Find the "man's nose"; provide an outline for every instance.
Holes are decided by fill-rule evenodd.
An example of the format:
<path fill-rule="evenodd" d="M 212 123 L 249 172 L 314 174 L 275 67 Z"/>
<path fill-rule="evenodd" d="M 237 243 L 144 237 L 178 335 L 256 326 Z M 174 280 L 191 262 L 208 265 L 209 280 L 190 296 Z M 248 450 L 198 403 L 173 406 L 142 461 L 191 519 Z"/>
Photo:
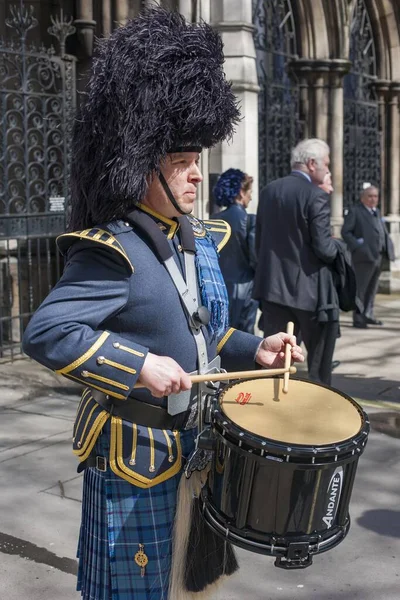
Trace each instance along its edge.
<path fill-rule="evenodd" d="M 199 183 L 203 180 L 203 177 L 200 169 L 198 165 L 195 163 L 191 169 L 189 177 L 190 177 L 190 181 L 195 181 Z"/>

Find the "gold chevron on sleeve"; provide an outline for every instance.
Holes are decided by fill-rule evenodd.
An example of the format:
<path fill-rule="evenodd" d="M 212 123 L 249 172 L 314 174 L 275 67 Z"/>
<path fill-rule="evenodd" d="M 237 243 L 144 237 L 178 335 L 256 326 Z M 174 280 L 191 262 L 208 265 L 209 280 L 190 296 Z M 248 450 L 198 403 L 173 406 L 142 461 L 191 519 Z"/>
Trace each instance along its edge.
<path fill-rule="evenodd" d="M 219 342 L 216 349 L 217 353 L 218 354 L 219 354 L 223 347 L 231 336 L 236 330 L 235 328 L 229 328 L 225 334 Z"/>
<path fill-rule="evenodd" d="M 82 355 L 74 361 L 61 369 L 54 371 L 58 374 L 64 375 L 74 370 L 85 362 L 94 355 L 97 351 L 104 343 L 111 333 L 104 331 L 99 337 L 93 345 Z"/>
<path fill-rule="evenodd" d="M 123 257 L 125 262 L 127 263 L 132 273 L 134 272 L 134 268 L 123 247 L 114 236 L 107 231 L 99 228 L 94 227 L 94 228 L 63 234 L 57 237 L 57 245 L 59 249 L 63 254 L 75 243 L 80 240 L 85 240 L 111 248 Z"/>

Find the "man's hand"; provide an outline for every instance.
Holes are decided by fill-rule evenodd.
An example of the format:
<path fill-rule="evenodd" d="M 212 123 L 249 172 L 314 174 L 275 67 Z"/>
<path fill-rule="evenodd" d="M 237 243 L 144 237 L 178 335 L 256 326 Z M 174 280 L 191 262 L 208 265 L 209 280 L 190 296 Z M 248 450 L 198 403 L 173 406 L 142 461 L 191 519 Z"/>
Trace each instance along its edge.
<path fill-rule="evenodd" d="M 169 357 L 159 356 L 148 352 L 143 365 L 138 382 L 148 388 L 153 396 L 159 398 L 183 391 L 191 389 L 192 385 L 189 375 L 184 371 L 176 361 Z"/>
<path fill-rule="evenodd" d="M 284 366 L 285 358 L 285 347 L 286 343 L 289 343 L 291 347 L 291 362 L 304 362 L 304 358 L 302 350 L 296 343 L 296 337 L 281 332 L 263 339 L 256 355 L 256 362 L 264 367 L 268 367 L 279 368 Z"/>

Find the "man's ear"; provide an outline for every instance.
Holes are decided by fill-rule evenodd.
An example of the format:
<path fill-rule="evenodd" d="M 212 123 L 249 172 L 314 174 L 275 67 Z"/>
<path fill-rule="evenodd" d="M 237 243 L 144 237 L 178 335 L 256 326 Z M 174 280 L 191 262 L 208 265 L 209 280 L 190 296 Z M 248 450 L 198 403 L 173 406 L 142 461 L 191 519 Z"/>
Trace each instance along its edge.
<path fill-rule="evenodd" d="M 307 167 L 310 172 L 311 172 L 315 171 L 315 167 L 316 163 L 315 159 L 311 158 L 307 163 Z"/>

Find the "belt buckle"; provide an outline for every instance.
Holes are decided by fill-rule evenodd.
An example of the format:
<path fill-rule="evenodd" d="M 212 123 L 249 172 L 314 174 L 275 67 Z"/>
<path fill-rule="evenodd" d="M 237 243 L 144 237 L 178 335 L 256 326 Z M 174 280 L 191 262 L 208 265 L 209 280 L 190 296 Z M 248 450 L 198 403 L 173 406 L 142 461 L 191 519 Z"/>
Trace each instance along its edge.
<path fill-rule="evenodd" d="M 105 457 L 101 456 L 96 456 L 96 469 L 100 471 L 101 472 L 106 472 L 107 470 L 107 460 Z"/>

